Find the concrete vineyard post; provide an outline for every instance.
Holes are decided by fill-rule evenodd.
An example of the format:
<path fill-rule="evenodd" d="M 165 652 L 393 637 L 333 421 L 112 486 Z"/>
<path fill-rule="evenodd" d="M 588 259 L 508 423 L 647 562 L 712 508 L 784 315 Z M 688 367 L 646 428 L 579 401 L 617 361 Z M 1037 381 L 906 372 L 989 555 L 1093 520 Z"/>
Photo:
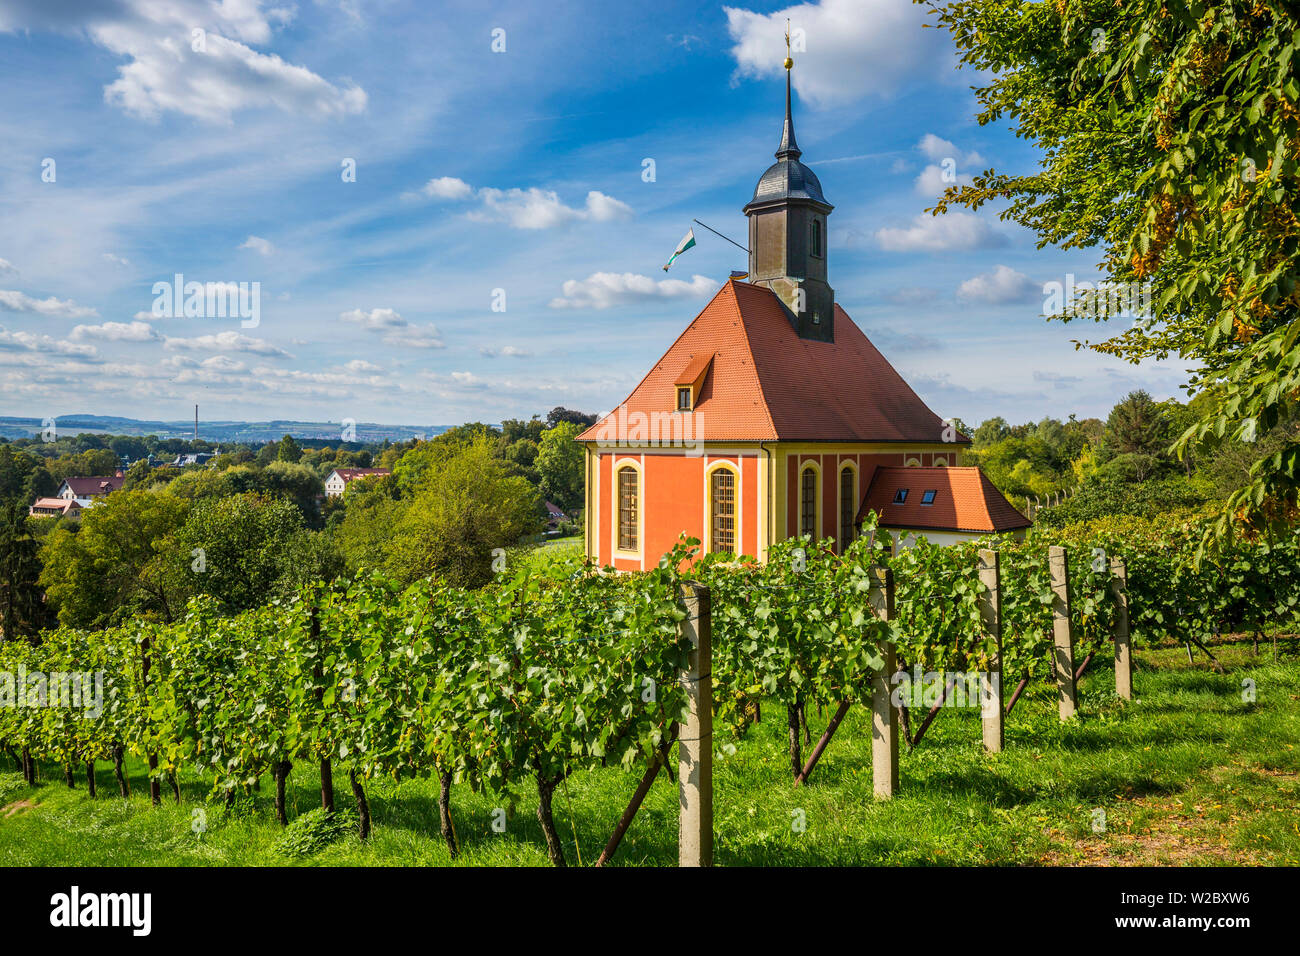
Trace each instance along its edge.
<path fill-rule="evenodd" d="M 1111 578 L 1111 590 L 1115 600 L 1114 632 L 1115 688 L 1117 696 L 1122 699 L 1132 699 L 1132 673 L 1133 667 L 1131 641 L 1129 629 L 1129 617 L 1126 564 L 1122 558 L 1112 558 L 1110 562 Z"/>
<path fill-rule="evenodd" d="M 1054 661 L 1058 692 L 1059 716 L 1063 721 L 1075 714 L 1077 707 L 1075 677 L 1073 630 L 1071 616 L 1068 553 L 1066 548 L 1052 545 L 1049 549 L 1049 565 L 1053 598 Z"/>
<path fill-rule="evenodd" d="M 979 597 L 979 607 L 983 637 L 992 641 L 993 653 L 986 673 L 981 676 L 981 703 L 983 746 L 988 752 L 1000 752 L 1004 745 L 1004 716 L 1002 678 L 1002 633 L 1000 613 L 1000 565 L 998 551 L 980 550 L 978 554 L 979 564 L 979 576 L 982 587 Z"/>
<path fill-rule="evenodd" d="M 708 587 L 690 582 L 683 587 L 687 616 L 680 625 L 682 634 L 692 646 L 687 667 L 681 676 L 688 698 L 688 715 L 679 730 L 679 867 L 706 867 L 712 865 L 713 846 L 712 719 L 711 636 L 711 602 Z"/>
<path fill-rule="evenodd" d="M 882 642 L 880 648 L 883 664 L 872 680 L 872 760 L 874 796 L 887 800 L 899 791 L 899 751 L 897 711 L 893 704 L 891 678 L 897 668 L 895 648 L 892 643 Z M 870 599 L 876 615 L 884 622 L 894 618 L 894 583 L 892 571 L 887 568 L 873 569 L 876 577 L 870 592 Z"/>

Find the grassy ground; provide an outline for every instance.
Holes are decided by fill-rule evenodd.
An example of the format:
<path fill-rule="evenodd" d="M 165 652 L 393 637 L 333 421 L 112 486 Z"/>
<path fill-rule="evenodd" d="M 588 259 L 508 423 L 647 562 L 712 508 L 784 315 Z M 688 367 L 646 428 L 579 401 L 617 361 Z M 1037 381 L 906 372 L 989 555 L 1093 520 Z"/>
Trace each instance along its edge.
<path fill-rule="evenodd" d="M 951 710 L 938 717 L 918 751 L 902 756 L 902 795 L 888 802 L 871 798 L 870 724 L 861 708 L 853 708 L 806 788 L 791 787 L 783 715 L 769 708 L 762 723 L 737 742 L 720 733 L 715 764 L 715 861 L 724 865 L 968 864 L 1300 864 L 1300 659 L 1288 639 L 1274 661 L 1269 645 L 1255 658 L 1249 643 L 1220 643 L 1213 651 L 1228 666 L 1225 676 L 1211 672 L 1202 658 L 1190 666 L 1182 648 L 1140 652 L 1135 701 L 1123 704 L 1113 696 L 1113 672 L 1099 667 L 1081 680 L 1079 719 L 1061 725 L 1050 687 L 1032 687 L 1008 721 L 1006 750 L 998 756 L 981 753 L 977 712 Z M 208 831 L 196 836 L 191 825 L 207 791 L 198 778 L 182 778 L 183 804 L 150 808 L 142 766 L 131 767 L 132 798 L 120 799 L 109 768 L 101 765 L 98 801 L 88 800 L 82 780 L 70 791 L 54 767 L 42 767 L 43 783 L 32 790 L 7 766 L 0 774 L 0 865 L 442 865 L 450 861 L 438 832 L 435 791 L 427 781 L 367 783 L 375 831 L 366 845 L 351 834 L 304 858 L 277 849 L 283 833 L 274 821 L 268 779 L 251 814 L 228 816 L 214 804 L 206 808 Z M 464 853 L 458 862 L 470 865 L 547 865 L 532 793 L 523 793 L 502 834 L 491 829 L 493 810 L 504 801 L 456 786 L 452 808 Z M 570 863 L 576 862 L 575 837 L 584 863 L 593 862 L 635 786 L 637 777 L 612 771 L 579 774 L 555 795 L 555 814 Z M 661 774 L 619 852 L 618 864 L 671 865 L 676 863 L 676 790 Z M 318 782 L 309 766 L 298 765 L 289 783 L 291 817 L 319 805 Z M 350 802 L 345 773 L 336 772 L 340 805 Z M 1244 678 L 1255 681 L 1256 702 L 1241 699 Z M 1097 809 L 1105 811 L 1105 832 L 1093 832 Z M 826 720 L 809 713 L 816 732 Z"/>

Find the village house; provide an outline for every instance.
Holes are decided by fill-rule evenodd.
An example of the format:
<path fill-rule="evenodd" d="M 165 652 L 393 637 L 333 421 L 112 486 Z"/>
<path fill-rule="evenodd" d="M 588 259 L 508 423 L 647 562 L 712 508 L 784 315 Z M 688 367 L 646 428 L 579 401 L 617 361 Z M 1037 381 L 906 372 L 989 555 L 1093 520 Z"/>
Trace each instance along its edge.
<path fill-rule="evenodd" d="M 77 517 L 84 508 L 75 498 L 47 497 L 39 497 L 29 508 L 29 516 L 53 516 L 57 517 L 66 516 Z"/>
<path fill-rule="evenodd" d="M 386 476 L 391 474 L 391 470 L 386 468 L 342 468 L 333 470 L 327 477 L 324 483 L 326 497 L 337 497 L 342 495 L 350 484 L 357 480 L 377 476 Z"/>
<path fill-rule="evenodd" d="M 76 501 L 81 508 L 89 507 L 96 498 L 102 497 L 120 489 L 125 479 L 124 474 L 120 471 L 114 476 L 69 477 L 64 480 L 56 493 L 57 498 Z"/>
<path fill-rule="evenodd" d="M 795 140 L 787 59 L 786 112 L 775 163 L 763 173 L 744 212 L 748 219 L 748 272 L 725 283 L 620 406 L 577 437 L 586 449 L 585 549 L 589 558 L 625 571 L 652 567 L 682 534 L 699 538 L 705 552 L 732 552 L 764 558 L 771 544 L 800 535 L 835 539 L 839 548 L 852 541 L 867 511 L 877 510 L 891 530 L 951 541 L 1029 526 L 977 468 L 955 467 L 969 439 L 925 405 L 838 303 L 829 282 L 827 218 L 833 210 Z"/>

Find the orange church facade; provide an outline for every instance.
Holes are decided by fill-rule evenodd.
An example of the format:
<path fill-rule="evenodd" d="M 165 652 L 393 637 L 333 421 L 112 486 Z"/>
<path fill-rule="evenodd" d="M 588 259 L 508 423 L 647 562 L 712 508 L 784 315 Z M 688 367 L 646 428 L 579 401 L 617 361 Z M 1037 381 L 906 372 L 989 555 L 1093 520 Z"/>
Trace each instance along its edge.
<path fill-rule="evenodd" d="M 765 559 L 769 545 L 802 534 L 851 542 L 876 477 L 888 480 L 892 502 L 907 498 L 905 530 L 917 525 L 946 533 L 986 533 L 1027 523 L 986 480 L 948 483 L 929 476 L 911 494 L 892 474 L 903 467 L 933 477 L 933 467 L 954 467 L 967 438 L 929 409 L 836 302 L 829 281 L 826 219 L 832 210 L 795 140 L 787 72 L 786 117 L 776 162 L 764 173 L 744 211 L 749 221 L 749 270 L 745 278 L 728 280 L 619 407 L 577 437 L 586 448 L 586 554 L 598 563 L 626 571 L 652 568 L 683 534 L 700 540 L 705 552 L 731 552 Z M 978 493 L 951 495 L 949 489 L 970 486 Z"/>

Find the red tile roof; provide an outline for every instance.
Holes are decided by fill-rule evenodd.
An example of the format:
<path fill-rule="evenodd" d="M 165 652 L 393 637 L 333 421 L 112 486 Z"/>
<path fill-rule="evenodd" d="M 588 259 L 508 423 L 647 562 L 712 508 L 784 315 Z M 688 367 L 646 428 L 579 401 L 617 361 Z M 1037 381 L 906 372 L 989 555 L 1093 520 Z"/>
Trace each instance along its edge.
<path fill-rule="evenodd" d="M 68 477 L 64 481 L 72 491 L 75 497 L 81 498 L 107 494 L 120 489 L 125 479 L 120 476 L 111 476 Z"/>
<path fill-rule="evenodd" d="M 940 443 L 945 427 L 838 305 L 835 312 L 835 343 L 802 339 L 797 335 L 778 296 L 765 287 L 729 279 L 624 402 L 627 414 L 669 413 L 676 408 L 675 387 L 692 367 L 712 358 L 712 366 L 696 399 L 698 437 L 707 441 L 778 440 Z M 602 423 L 619 414 L 617 410 L 578 436 L 579 441 L 603 439 Z"/>
<path fill-rule="evenodd" d="M 693 356 L 682 371 L 677 375 L 674 384 L 680 386 L 695 385 L 705 376 L 713 358 L 713 353 L 701 352 Z"/>
<path fill-rule="evenodd" d="M 1032 523 L 1013 507 L 978 467 L 915 467 L 888 466 L 877 467 L 857 518 L 861 521 L 870 510 L 879 514 L 881 527 L 905 529 L 963 531 L 993 533 L 1029 527 Z M 924 491 L 936 491 L 933 504 L 922 504 Z M 894 504 L 899 489 L 907 489 L 905 503 Z"/>
<path fill-rule="evenodd" d="M 391 474 L 391 470 L 386 468 L 337 468 L 331 473 L 338 474 L 343 481 L 347 483 L 359 478 L 377 475 L 387 476 Z"/>
<path fill-rule="evenodd" d="M 65 499 L 54 497 L 38 497 L 29 508 L 29 514 L 48 514 L 54 512 L 62 514 L 82 511 L 82 506 L 74 499 Z"/>

